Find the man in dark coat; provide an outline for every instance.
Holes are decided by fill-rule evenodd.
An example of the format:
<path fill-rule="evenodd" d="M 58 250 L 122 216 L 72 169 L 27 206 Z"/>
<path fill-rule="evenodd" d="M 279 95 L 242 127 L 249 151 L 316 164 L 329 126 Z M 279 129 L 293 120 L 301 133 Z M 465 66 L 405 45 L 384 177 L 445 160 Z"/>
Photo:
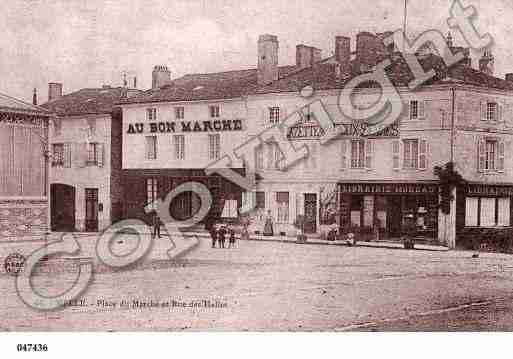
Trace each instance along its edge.
<path fill-rule="evenodd" d="M 218 233 L 218 237 L 220 248 L 225 248 L 225 239 L 227 232 L 225 227 L 224 225 L 219 229 Z"/>
<path fill-rule="evenodd" d="M 154 239 L 157 235 L 159 239 L 160 237 L 161 239 L 160 230 L 160 219 L 156 212 L 154 212 L 153 219 L 153 237 Z"/>
<path fill-rule="evenodd" d="M 217 240 L 218 232 L 215 223 L 211 223 L 210 226 L 209 231 L 212 241 L 212 248 L 215 248 Z"/>

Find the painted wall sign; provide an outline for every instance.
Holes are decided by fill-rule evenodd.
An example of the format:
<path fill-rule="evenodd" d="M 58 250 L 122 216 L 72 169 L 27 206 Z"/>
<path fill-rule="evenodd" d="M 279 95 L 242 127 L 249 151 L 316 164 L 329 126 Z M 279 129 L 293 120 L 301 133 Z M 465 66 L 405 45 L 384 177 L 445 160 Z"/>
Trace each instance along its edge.
<path fill-rule="evenodd" d="M 137 123 L 129 124 L 127 132 L 128 134 L 147 133 L 194 132 L 210 132 L 233 131 L 242 131 L 242 120 L 237 119 L 235 120 L 225 120 L 193 121 L 171 122 L 161 122 Z"/>
<path fill-rule="evenodd" d="M 438 193 L 438 186 L 433 184 L 434 185 L 426 184 L 355 184 L 339 183 L 339 189 L 341 193 L 360 193 L 358 194 L 375 193 L 385 194 L 387 193 L 391 194 L 404 193 L 429 193 L 434 194 Z"/>
<path fill-rule="evenodd" d="M 470 196 L 474 195 L 491 196 L 502 196 L 509 197 L 513 196 L 513 187 L 509 186 L 482 185 L 480 184 L 468 184 L 466 187 L 466 193 Z"/>
<path fill-rule="evenodd" d="M 397 122 L 390 125 L 386 126 L 379 130 L 375 130 L 377 125 L 370 126 L 364 123 L 351 123 L 349 124 L 337 124 L 336 127 L 342 128 L 340 136 L 355 137 L 392 137 L 394 138 L 399 137 L 399 126 Z M 324 129 L 320 126 L 316 124 L 299 124 L 289 128 L 287 135 L 288 139 L 312 139 L 324 136 Z"/>

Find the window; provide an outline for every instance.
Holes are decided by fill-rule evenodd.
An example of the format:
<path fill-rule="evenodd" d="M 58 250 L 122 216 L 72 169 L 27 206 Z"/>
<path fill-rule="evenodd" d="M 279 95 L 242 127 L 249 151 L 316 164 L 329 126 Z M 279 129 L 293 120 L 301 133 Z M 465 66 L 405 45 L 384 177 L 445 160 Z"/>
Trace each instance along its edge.
<path fill-rule="evenodd" d="M 465 226 L 469 227 L 472 226 L 485 227 L 506 226 L 510 226 L 510 198 L 506 197 L 502 198 L 488 197 L 466 197 L 465 220 Z"/>
<path fill-rule="evenodd" d="M 184 119 L 184 107 L 175 107 L 175 119 L 180 120 Z"/>
<path fill-rule="evenodd" d="M 265 192 L 259 191 L 257 191 L 256 194 L 256 209 L 265 209 Z"/>
<path fill-rule="evenodd" d="M 352 140 L 351 143 L 351 168 L 364 168 L 365 166 L 365 141 L 363 140 Z"/>
<path fill-rule="evenodd" d="M 220 134 L 210 134 L 209 137 L 209 158 L 212 160 L 216 160 L 220 158 Z"/>
<path fill-rule="evenodd" d="M 478 169 L 481 171 L 504 171 L 505 151 L 505 146 L 504 142 L 494 138 L 488 138 L 486 139 L 481 139 L 478 144 L 478 158 L 479 156 Z"/>
<path fill-rule="evenodd" d="M 271 170 L 275 170 L 279 168 L 278 164 L 281 159 L 281 152 L 279 146 L 277 142 L 269 142 L 271 143 L 267 143 L 267 152 L 268 158 L 267 169 Z"/>
<path fill-rule="evenodd" d="M 418 161 L 419 146 L 418 140 L 405 140 L 403 141 L 404 145 L 404 149 L 403 166 L 406 169 L 417 169 L 419 164 Z"/>
<path fill-rule="evenodd" d="M 420 120 L 424 119 L 425 115 L 425 105 L 424 101 L 412 100 L 409 107 L 410 120 Z"/>
<path fill-rule="evenodd" d="M 53 156 L 52 159 L 52 166 L 55 167 L 63 167 L 64 165 L 64 145 L 63 143 L 59 143 L 57 144 L 53 144 L 52 147 Z"/>
<path fill-rule="evenodd" d="M 157 137 L 155 136 L 146 136 L 146 159 L 153 160 L 157 159 Z"/>
<path fill-rule="evenodd" d="M 278 209 L 277 216 L 277 220 L 278 222 L 287 223 L 289 220 L 289 192 L 277 192 L 276 194 L 277 208 Z"/>
<path fill-rule="evenodd" d="M 414 100 L 412 101 L 410 101 L 410 119 L 415 120 L 413 119 L 418 119 L 418 101 Z"/>
<path fill-rule="evenodd" d="M 100 158 L 102 155 L 102 148 L 101 144 L 97 143 L 90 143 L 88 144 L 87 157 L 87 163 L 85 163 L 89 166 L 100 166 L 101 162 Z"/>
<path fill-rule="evenodd" d="M 210 117 L 213 118 L 219 118 L 220 116 L 220 109 L 218 105 L 212 105 L 210 106 L 209 107 L 210 113 Z"/>
<path fill-rule="evenodd" d="M 269 110 L 269 120 L 271 124 L 278 124 L 280 121 L 280 108 L 278 107 L 270 107 Z"/>
<path fill-rule="evenodd" d="M 157 119 L 157 112 L 156 108 L 149 108 L 146 110 L 147 114 L 147 120 L 152 121 L 156 121 Z"/>
<path fill-rule="evenodd" d="M 185 136 L 183 135 L 174 135 L 173 137 L 174 147 L 174 151 L 175 159 L 178 160 L 184 160 L 185 158 Z"/>
<path fill-rule="evenodd" d="M 156 178 L 147 178 L 146 182 L 147 194 L 146 200 L 147 200 L 146 204 L 152 204 L 151 209 L 156 209 L 156 205 L 155 202 L 157 198 L 158 194 L 158 182 Z"/>
<path fill-rule="evenodd" d="M 491 121 L 496 121 L 498 117 L 497 114 L 497 103 L 493 102 L 487 102 L 486 113 L 486 120 Z"/>
<path fill-rule="evenodd" d="M 264 156 L 263 149 L 264 149 L 263 145 L 259 145 L 259 146 L 255 148 L 255 169 L 258 170 L 263 170 L 264 168 Z"/>

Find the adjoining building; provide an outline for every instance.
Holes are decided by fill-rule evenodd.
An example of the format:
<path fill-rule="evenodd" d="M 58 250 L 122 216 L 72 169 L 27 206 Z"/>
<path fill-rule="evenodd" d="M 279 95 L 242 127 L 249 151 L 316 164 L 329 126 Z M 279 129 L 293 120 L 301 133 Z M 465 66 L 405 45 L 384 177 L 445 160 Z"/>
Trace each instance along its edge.
<path fill-rule="evenodd" d="M 121 103 L 123 111 L 123 179 L 126 201 L 124 215 L 141 214 L 145 204 L 164 195 L 178 184 L 192 179 L 213 180 L 202 171 L 207 165 L 273 126 L 281 124 L 288 115 L 298 114 L 302 121 L 286 130 L 288 138 L 295 146 L 306 145 L 309 153 L 305 159 L 286 171 L 280 171 L 278 164 L 283 158 L 280 144 L 273 140 L 263 143 L 252 156 L 230 165 L 256 171 L 259 179 L 253 194 L 243 194 L 235 188 L 218 183 L 213 185 L 215 198 L 222 203 L 234 193 L 238 209 L 251 197 L 255 202 L 257 210 L 252 213 L 251 232 L 262 232 L 266 215 L 270 213 L 274 219 L 276 234 L 295 234 L 294 222 L 300 214 L 306 217 L 306 232 L 321 234 L 331 225 L 358 227 L 362 233 L 379 226 L 382 239 L 401 236 L 407 218 L 413 218 L 420 232 L 451 247 L 483 228 L 499 232 L 511 228 L 511 204 L 513 161 L 510 157 L 512 137 L 513 74 L 502 80 L 493 76 L 493 56 L 488 49 L 479 62 L 479 70 L 473 69 L 468 49 L 453 46 L 451 38 L 446 39 L 450 51 L 463 53 L 463 60 L 447 69 L 441 57 L 428 47 L 423 47 L 416 55 L 425 71 L 435 69 L 435 76 L 413 92 L 408 88 L 412 73 L 401 54 L 384 45 L 382 39 L 391 33 L 374 34 L 363 32 L 356 36 L 356 50 L 351 52 L 351 39 L 341 36 L 335 38 L 335 56 L 322 59 L 320 49 L 298 44 L 295 66 L 278 66 L 279 43 L 275 35 L 261 35 L 258 44 L 257 69 L 219 73 L 188 75 L 171 81 L 166 67 L 155 67 L 154 88 Z M 392 61 L 386 72 L 404 110 L 396 121 L 377 133 L 366 134 L 364 125 L 356 123 L 342 114 L 339 102 L 340 90 L 355 77 L 368 73 L 385 58 Z M 451 161 L 468 184 L 455 191 L 449 215 L 440 208 L 440 179 L 434 173 L 434 166 L 442 166 Z M 342 135 L 326 144 L 321 143 L 324 134 L 310 105 L 319 101 L 337 127 L 344 129 Z M 361 84 L 354 95 L 354 106 L 369 107 L 381 96 L 381 88 L 372 82 Z M 197 199 L 184 197 L 174 208 L 186 216 L 195 211 Z M 311 87 L 311 94 L 306 96 L 300 90 Z"/>
<path fill-rule="evenodd" d="M 48 144 L 48 128 L 50 117 L 50 113 L 44 109 L 24 102 L 0 93 L 0 241 L 18 241 L 44 239 L 49 227 L 48 180 L 49 171 L 47 158 Z"/>
<path fill-rule="evenodd" d="M 54 114 L 54 124 L 50 129 L 51 173 L 50 177 L 51 187 L 50 193 L 51 203 L 51 226 L 53 231 L 83 231 L 92 232 L 101 231 L 120 218 L 121 188 L 120 182 L 121 156 L 121 139 L 112 135 L 117 132 L 116 127 L 121 126 L 121 111 L 113 105 L 123 98 L 135 94 L 139 90 L 117 87 L 87 88 L 63 95 L 61 83 L 49 83 L 49 102 L 41 105 Z"/>

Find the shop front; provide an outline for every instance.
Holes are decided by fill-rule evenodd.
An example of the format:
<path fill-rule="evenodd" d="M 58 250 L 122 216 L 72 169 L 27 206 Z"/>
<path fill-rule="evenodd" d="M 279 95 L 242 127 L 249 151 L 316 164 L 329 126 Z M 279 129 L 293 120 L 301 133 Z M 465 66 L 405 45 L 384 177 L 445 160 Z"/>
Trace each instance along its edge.
<path fill-rule="evenodd" d="M 400 237 L 407 222 L 413 220 L 416 225 L 418 235 L 430 239 L 437 238 L 438 222 L 438 185 L 433 183 L 338 183 L 339 225 L 343 230 L 348 228 L 357 229 L 360 233 L 369 235 L 371 239 L 395 239 Z M 379 228 L 379 237 L 376 238 L 375 227 Z"/>

